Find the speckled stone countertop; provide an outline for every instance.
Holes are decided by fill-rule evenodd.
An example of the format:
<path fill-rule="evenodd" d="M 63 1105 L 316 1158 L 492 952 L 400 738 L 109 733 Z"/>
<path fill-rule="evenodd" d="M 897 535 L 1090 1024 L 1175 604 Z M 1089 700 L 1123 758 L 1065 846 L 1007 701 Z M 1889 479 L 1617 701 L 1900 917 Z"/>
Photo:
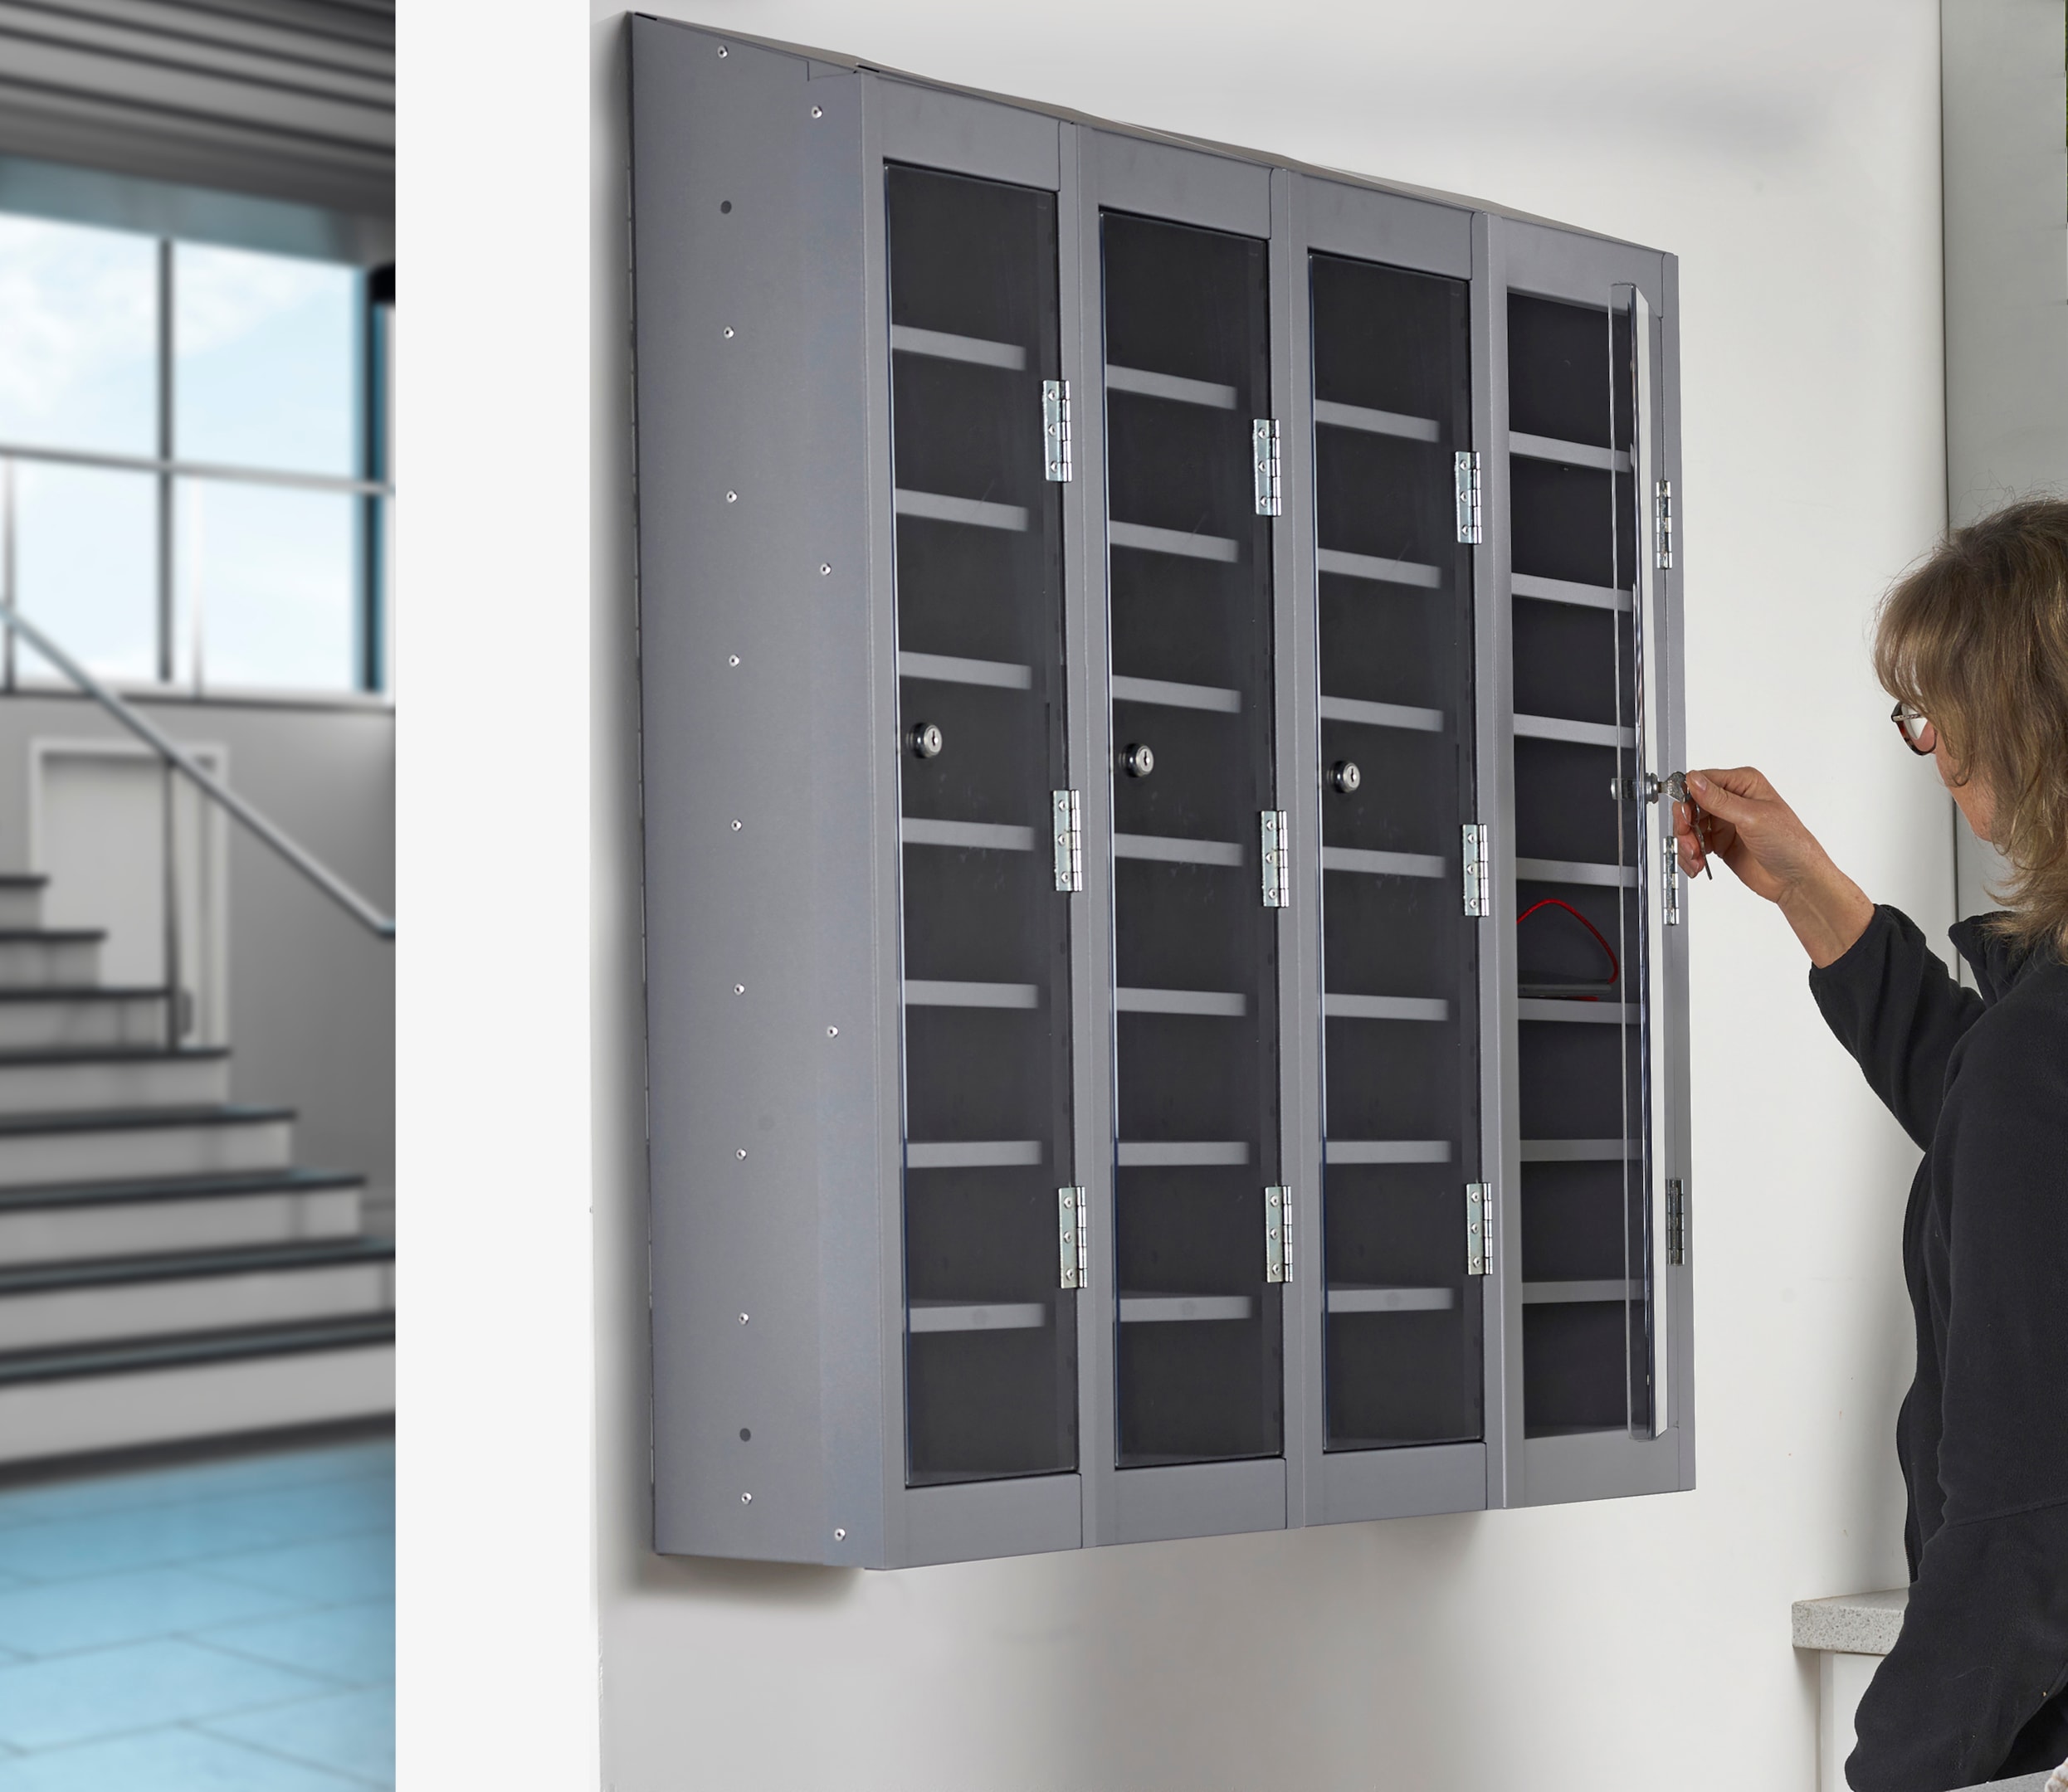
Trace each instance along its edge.
<path fill-rule="evenodd" d="M 1900 1633 L 1908 1595 L 1907 1589 L 1891 1590 L 1797 1602 L 1792 1607 L 1792 1643 L 1800 1648 L 1880 1656 L 1890 1653 Z"/>

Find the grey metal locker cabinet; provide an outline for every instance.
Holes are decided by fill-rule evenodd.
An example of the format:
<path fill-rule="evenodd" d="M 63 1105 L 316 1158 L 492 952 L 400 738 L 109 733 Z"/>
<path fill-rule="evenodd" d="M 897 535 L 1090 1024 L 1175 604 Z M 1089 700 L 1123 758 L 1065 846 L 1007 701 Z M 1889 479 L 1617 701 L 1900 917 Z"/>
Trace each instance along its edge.
<path fill-rule="evenodd" d="M 1495 914 L 1514 920 L 1495 934 L 1501 1078 L 1495 1249 L 1503 1301 L 1506 1442 L 1504 1504 L 1525 1504 L 1669 1490 L 1693 1485 L 1691 1307 L 1685 1262 L 1688 1125 L 1685 933 L 1661 786 L 1685 752 L 1680 679 L 1680 577 L 1671 533 L 1671 493 L 1679 473 L 1674 261 L 1656 252 L 1497 216 L 1488 236 L 1498 373 L 1486 475 L 1498 532 L 1494 563 L 1499 741 L 1492 757 Z"/>

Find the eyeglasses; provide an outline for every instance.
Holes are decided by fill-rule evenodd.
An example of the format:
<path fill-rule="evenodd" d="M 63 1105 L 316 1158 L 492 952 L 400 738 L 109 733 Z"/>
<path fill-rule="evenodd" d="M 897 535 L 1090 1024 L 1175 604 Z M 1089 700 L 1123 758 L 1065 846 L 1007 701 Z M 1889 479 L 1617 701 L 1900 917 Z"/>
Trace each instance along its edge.
<path fill-rule="evenodd" d="M 1936 734 L 1933 723 L 1910 704 L 1899 701 L 1891 710 L 1891 718 L 1911 752 L 1922 757 L 1929 757 L 1934 753 L 1936 744 Z"/>

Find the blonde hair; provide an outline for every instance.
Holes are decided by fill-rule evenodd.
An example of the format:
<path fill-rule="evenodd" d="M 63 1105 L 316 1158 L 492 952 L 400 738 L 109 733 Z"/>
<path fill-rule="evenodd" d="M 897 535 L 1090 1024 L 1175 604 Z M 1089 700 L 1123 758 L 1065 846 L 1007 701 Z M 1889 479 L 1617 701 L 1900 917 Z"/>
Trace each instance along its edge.
<path fill-rule="evenodd" d="M 2016 503 L 1949 535 L 1925 562 L 1899 581 L 1884 598 L 1877 619 L 1873 663 L 1885 690 L 1929 718 L 1961 782 L 1981 778 L 1993 801 L 1993 843 L 2011 864 L 2012 877 L 1999 897 L 2010 906 L 1997 930 L 2027 945 L 2046 941 L 2068 957 L 2068 501 L 2042 499 Z"/>

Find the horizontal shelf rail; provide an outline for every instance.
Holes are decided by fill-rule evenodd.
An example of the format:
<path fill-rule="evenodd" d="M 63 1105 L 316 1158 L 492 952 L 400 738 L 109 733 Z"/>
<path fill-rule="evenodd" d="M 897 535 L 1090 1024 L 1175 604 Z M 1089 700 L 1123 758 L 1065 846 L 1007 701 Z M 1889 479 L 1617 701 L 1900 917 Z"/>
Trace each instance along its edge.
<path fill-rule="evenodd" d="M 1436 709 L 1327 695 L 1319 699 L 1319 712 L 1321 720 L 1415 732 L 1443 733 L 1447 723 L 1444 712 Z"/>
<path fill-rule="evenodd" d="M 1405 560 L 1384 558 L 1339 550 L 1324 548 L 1317 550 L 1317 572 L 1365 581 L 1428 589 L 1440 588 L 1444 582 L 1441 570 L 1433 566 Z"/>
<path fill-rule="evenodd" d="M 890 334 L 892 351 L 1017 372 L 1025 371 L 1027 363 L 1027 350 L 1019 345 L 909 326 L 893 324 Z"/>
<path fill-rule="evenodd" d="M 1328 1312 L 1332 1316 L 1342 1314 L 1444 1311 L 1454 1309 L 1457 1304 L 1456 1290 L 1449 1287 L 1369 1286 L 1346 1284 L 1329 1286 L 1326 1296 Z"/>
<path fill-rule="evenodd" d="M 1324 1163 L 1330 1165 L 1353 1166 L 1449 1163 L 1454 1155 L 1451 1140 L 1353 1140 L 1329 1138 L 1324 1142 Z"/>
<path fill-rule="evenodd" d="M 1033 1010 L 1040 1006 L 1040 991 L 1036 984 L 919 980 L 907 980 L 904 986 L 906 1006 L 1015 1010 Z"/>
<path fill-rule="evenodd" d="M 1637 1158 L 1640 1151 L 1633 1141 L 1612 1138 L 1524 1139 L 1519 1142 L 1519 1152 L 1522 1162 L 1566 1162 L 1619 1161 Z"/>
<path fill-rule="evenodd" d="M 1122 1142 L 1116 1143 L 1117 1167 L 1193 1167 L 1246 1166 L 1251 1161 L 1251 1150 L 1247 1142 Z"/>
<path fill-rule="evenodd" d="M 1533 1281 L 1522 1283 L 1522 1299 L 1524 1304 L 1545 1304 L 1620 1303 L 1643 1298 L 1643 1283 L 1623 1279 Z"/>
<path fill-rule="evenodd" d="M 998 689 L 1027 690 L 1032 686 L 1032 668 L 1024 665 L 900 650 L 896 657 L 900 677 Z"/>
<path fill-rule="evenodd" d="M 1134 987 L 1121 987 L 1115 990 L 1115 1010 L 1123 1013 L 1232 1018 L 1245 1016 L 1248 1011 L 1247 997 L 1242 993 Z"/>
<path fill-rule="evenodd" d="M 1253 1297 L 1236 1295 L 1173 1295 L 1123 1294 L 1119 1300 L 1119 1318 L 1121 1324 L 1246 1321 L 1254 1317 L 1258 1305 Z"/>
<path fill-rule="evenodd" d="M 1640 1011 L 1636 1005 L 1610 1003 L 1584 1000 L 1524 998 L 1517 1001 L 1518 1020 L 1528 1021 L 1581 1024 L 1635 1025 Z"/>
<path fill-rule="evenodd" d="M 1638 881 L 1636 867 L 1591 862 L 1518 857 L 1515 865 L 1518 881 L 1568 884 L 1608 888 L 1636 888 Z"/>
<path fill-rule="evenodd" d="M 1245 849 L 1238 844 L 1133 834 L 1116 834 L 1112 837 L 1114 858 L 1217 867 L 1240 867 L 1246 863 Z"/>
<path fill-rule="evenodd" d="M 1560 439 L 1511 431 L 1509 440 L 1511 455 L 1617 473 L 1629 473 L 1631 458 L 1627 450 L 1564 441 Z"/>
<path fill-rule="evenodd" d="M 1033 828 L 1003 824 L 991 824 L 904 817 L 900 824 L 905 845 L 992 850 L 1032 851 L 1036 838 Z"/>
<path fill-rule="evenodd" d="M 1548 717 L 1516 713 L 1513 718 L 1514 733 L 1517 738 L 1619 748 L 1634 748 L 1636 743 L 1635 728 Z"/>
<path fill-rule="evenodd" d="M 1240 544 L 1233 539 L 1114 520 L 1108 523 L 1109 541 L 1112 547 L 1222 563 L 1236 563 L 1241 558 Z"/>
<path fill-rule="evenodd" d="M 1337 427 L 1419 442 L 1435 443 L 1441 440 L 1442 431 L 1436 420 L 1316 398 L 1314 404 L 1314 421 L 1317 426 Z"/>
<path fill-rule="evenodd" d="M 1045 1303 L 968 1303 L 915 1300 L 908 1309 L 908 1331 L 916 1334 L 1043 1328 L 1048 1322 L 1049 1309 Z"/>
<path fill-rule="evenodd" d="M 1631 593 L 1617 588 L 1519 573 L 1511 575 L 1510 589 L 1514 597 L 1623 613 L 1631 611 Z"/>
<path fill-rule="evenodd" d="M 1110 679 L 1112 700 L 1223 713 L 1239 713 L 1241 709 L 1241 694 L 1233 689 L 1116 674 Z"/>
<path fill-rule="evenodd" d="M 1234 411 L 1237 403 L 1237 392 L 1233 386 L 1108 363 L 1105 372 L 1107 390 L 1225 411 Z"/>
<path fill-rule="evenodd" d="M 1374 850 L 1324 846 L 1322 855 L 1323 869 L 1372 875 L 1441 879 L 1447 874 L 1451 862 L 1440 855 L 1417 855 Z"/>
<path fill-rule="evenodd" d="M 1030 528 L 1030 514 L 1024 507 L 899 488 L 895 492 L 895 509 L 898 515 L 1016 533 L 1024 533 Z"/>
<path fill-rule="evenodd" d="M 907 1142 L 905 1159 L 909 1170 L 955 1169 L 1037 1166 L 1045 1160 L 1044 1143 L 1037 1140 L 1010 1141 Z"/>
<path fill-rule="evenodd" d="M 1324 1015 L 1329 1018 L 1435 1023 L 1448 1022 L 1451 1015 L 1451 1003 L 1446 999 L 1367 996 L 1329 992 L 1324 996 Z"/>

